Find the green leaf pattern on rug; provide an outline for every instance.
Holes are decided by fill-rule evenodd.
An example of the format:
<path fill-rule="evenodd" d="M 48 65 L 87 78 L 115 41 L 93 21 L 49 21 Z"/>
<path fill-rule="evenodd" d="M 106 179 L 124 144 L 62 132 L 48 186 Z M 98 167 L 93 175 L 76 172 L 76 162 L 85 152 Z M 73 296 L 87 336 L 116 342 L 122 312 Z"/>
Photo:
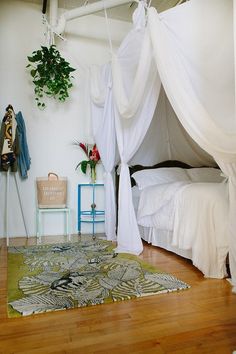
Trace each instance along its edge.
<path fill-rule="evenodd" d="M 8 291 L 9 317 L 32 314 L 65 309 L 88 306 L 130 299 L 139 297 L 188 288 L 187 284 L 166 273 L 161 272 L 140 260 L 134 256 L 114 253 L 112 243 L 104 240 L 92 240 L 90 241 L 64 244 L 9 248 L 9 282 Z M 15 273 L 15 279 L 12 278 Z"/>

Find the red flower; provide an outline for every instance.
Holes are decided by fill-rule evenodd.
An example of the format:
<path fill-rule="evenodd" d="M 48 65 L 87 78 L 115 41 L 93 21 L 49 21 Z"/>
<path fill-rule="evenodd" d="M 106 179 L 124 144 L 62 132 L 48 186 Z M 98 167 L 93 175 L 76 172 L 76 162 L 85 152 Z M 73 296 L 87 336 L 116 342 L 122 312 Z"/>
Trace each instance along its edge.
<path fill-rule="evenodd" d="M 96 146 L 96 143 L 90 151 L 89 159 L 93 161 L 98 162 L 100 159 L 100 155 L 98 150 Z"/>
<path fill-rule="evenodd" d="M 76 167 L 76 169 L 80 166 L 83 173 L 86 173 L 87 167 L 87 165 L 90 165 L 91 168 L 95 168 L 100 159 L 100 155 L 98 150 L 96 146 L 96 144 L 94 144 L 91 150 L 88 150 L 88 145 L 83 143 L 77 142 L 74 143 L 74 144 L 80 147 L 85 153 L 88 158 L 88 160 L 84 160 L 79 163 Z"/>
<path fill-rule="evenodd" d="M 79 143 L 79 145 L 83 150 L 88 157 L 88 146 L 82 143 Z"/>

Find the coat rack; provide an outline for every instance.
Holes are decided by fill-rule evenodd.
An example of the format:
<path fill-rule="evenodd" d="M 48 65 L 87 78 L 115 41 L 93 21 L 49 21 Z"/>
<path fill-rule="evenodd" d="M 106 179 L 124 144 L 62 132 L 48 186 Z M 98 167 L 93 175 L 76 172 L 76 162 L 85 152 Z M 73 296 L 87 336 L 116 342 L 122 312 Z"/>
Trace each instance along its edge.
<path fill-rule="evenodd" d="M 10 170 L 11 166 L 12 165 L 8 166 L 7 171 L 1 171 L 1 177 L 3 177 L 3 174 L 6 174 L 6 188 L 5 207 L 5 230 L 6 234 L 7 246 L 9 246 L 9 201 L 10 181 Z M 29 235 L 26 223 L 26 221 L 24 213 L 23 206 L 20 193 L 19 186 L 17 179 L 16 172 L 13 172 L 16 189 L 22 217 L 26 233 L 27 238 L 28 240 Z M 9 104 L 5 111 L 7 112 L 10 110 L 14 113 L 13 107 L 10 105 Z M 12 127 L 10 130 L 12 135 Z M 1 155 L 2 151 L 0 151 Z M 9 140 L 8 143 L 9 145 Z"/>

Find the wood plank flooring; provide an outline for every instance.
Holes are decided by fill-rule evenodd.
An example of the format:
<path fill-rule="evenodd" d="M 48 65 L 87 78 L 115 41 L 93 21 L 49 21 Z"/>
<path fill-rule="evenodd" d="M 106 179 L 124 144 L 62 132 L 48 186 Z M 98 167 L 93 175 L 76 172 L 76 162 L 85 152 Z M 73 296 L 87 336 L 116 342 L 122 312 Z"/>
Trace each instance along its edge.
<path fill-rule="evenodd" d="M 231 287 L 227 280 L 205 279 L 200 271 L 193 266 L 191 262 L 159 248 L 144 244 L 144 251 L 140 258 L 172 274 L 191 285 L 190 289 L 178 292 L 157 295 L 139 299 L 85 308 L 75 309 L 12 319 L 7 319 L 7 251 L 5 240 L 1 240 L 2 246 L 0 252 L 0 354 L 106 354 L 154 353 L 189 354 L 199 353 L 208 354 L 231 354 L 236 348 L 236 295 L 231 293 Z M 17 239 L 11 240 L 11 244 L 25 244 L 25 239 Z M 58 240 L 49 239 L 43 242 L 57 242 Z M 35 243 L 35 239 L 31 239 L 30 243 Z"/>

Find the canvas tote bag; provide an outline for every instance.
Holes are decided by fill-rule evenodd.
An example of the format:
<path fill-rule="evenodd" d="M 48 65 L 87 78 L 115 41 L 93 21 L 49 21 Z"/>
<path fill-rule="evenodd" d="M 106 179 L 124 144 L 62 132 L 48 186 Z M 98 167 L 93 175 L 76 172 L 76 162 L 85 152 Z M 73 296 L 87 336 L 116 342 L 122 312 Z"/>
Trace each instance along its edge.
<path fill-rule="evenodd" d="M 48 172 L 48 177 L 40 177 L 36 178 L 37 194 L 38 208 L 65 208 L 67 204 L 67 177 L 58 177 L 58 175 L 52 172 Z"/>

